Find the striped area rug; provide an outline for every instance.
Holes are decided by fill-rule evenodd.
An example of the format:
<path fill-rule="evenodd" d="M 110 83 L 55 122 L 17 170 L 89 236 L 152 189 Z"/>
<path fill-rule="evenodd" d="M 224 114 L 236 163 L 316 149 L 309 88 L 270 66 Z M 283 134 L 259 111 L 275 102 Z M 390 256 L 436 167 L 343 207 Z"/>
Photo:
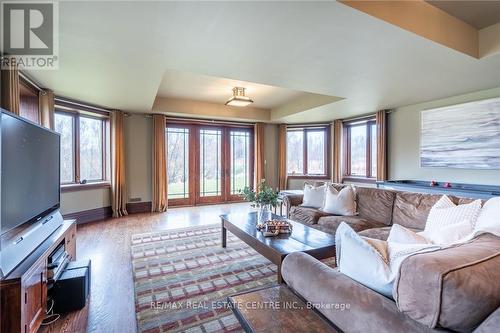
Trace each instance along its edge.
<path fill-rule="evenodd" d="M 227 296 L 247 290 L 269 286 L 276 284 L 276 266 L 249 247 L 232 234 L 228 233 L 227 246 L 224 250 L 220 244 L 220 224 L 181 229 L 143 234 L 133 235 L 131 249 L 137 322 L 138 332 L 150 333 L 167 332 L 201 332 L 205 333 L 244 332 L 225 302 Z"/>

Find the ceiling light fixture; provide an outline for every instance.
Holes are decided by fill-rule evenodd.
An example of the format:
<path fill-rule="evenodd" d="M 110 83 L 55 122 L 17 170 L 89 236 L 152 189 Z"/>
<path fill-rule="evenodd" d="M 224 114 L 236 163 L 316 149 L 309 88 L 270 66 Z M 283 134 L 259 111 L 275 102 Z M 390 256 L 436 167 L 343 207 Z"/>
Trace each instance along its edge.
<path fill-rule="evenodd" d="M 234 87 L 233 90 L 233 96 L 224 104 L 226 105 L 233 106 L 244 107 L 254 102 L 253 101 L 253 100 L 246 96 L 245 95 L 245 88 L 241 87 Z"/>

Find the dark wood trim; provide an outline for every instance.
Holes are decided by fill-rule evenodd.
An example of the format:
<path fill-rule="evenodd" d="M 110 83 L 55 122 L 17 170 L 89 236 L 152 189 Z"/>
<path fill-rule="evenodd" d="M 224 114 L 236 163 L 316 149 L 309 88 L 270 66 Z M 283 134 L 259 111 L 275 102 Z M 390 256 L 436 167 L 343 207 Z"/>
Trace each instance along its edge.
<path fill-rule="evenodd" d="M 152 203 L 153 202 L 150 201 L 146 202 L 131 202 L 126 204 L 126 209 L 129 214 L 144 213 L 151 212 L 152 210 Z"/>
<path fill-rule="evenodd" d="M 77 212 L 62 215 L 64 219 L 75 219 L 78 224 L 96 221 L 103 220 L 112 217 L 112 210 L 110 206 L 98 208 Z"/>
<path fill-rule="evenodd" d="M 87 114 L 81 114 L 78 112 L 73 112 L 65 110 L 56 109 L 55 113 L 72 117 L 73 123 L 73 182 L 62 184 L 66 187 L 73 188 L 73 185 L 79 185 L 82 180 L 80 170 L 80 121 L 81 117 L 101 121 L 102 135 L 102 179 L 87 180 L 91 183 L 101 182 L 109 182 L 110 176 L 107 171 L 108 163 L 108 156 L 111 157 L 110 151 L 108 151 L 108 137 L 110 134 L 109 119 L 107 118 L 100 117 Z M 80 184 L 85 186 L 86 184 Z"/>
<path fill-rule="evenodd" d="M 61 192 L 65 193 L 66 192 L 82 191 L 87 190 L 103 188 L 110 188 L 111 184 L 110 182 L 88 182 L 90 183 L 82 184 L 63 184 L 61 187 Z"/>
<path fill-rule="evenodd" d="M 368 117 L 364 117 L 361 119 L 357 119 L 350 121 L 344 121 L 343 134 L 343 180 L 352 181 L 358 181 L 368 183 L 373 183 L 372 179 L 375 179 L 371 173 L 371 163 L 373 158 L 377 159 L 377 156 L 372 156 L 371 151 L 371 134 L 372 132 L 371 127 L 375 122 L 375 118 L 372 116 Z M 365 151 L 365 165 L 366 173 L 364 177 L 351 174 L 351 129 L 358 126 L 365 126 L 366 134 Z"/>
<path fill-rule="evenodd" d="M 306 178 L 315 179 L 330 179 L 330 169 L 329 165 L 330 157 L 330 151 L 329 147 L 330 141 L 330 125 L 325 125 L 321 126 L 304 126 L 293 128 L 287 128 L 287 132 L 303 132 L 303 174 L 288 174 L 288 179 L 308 179 Z M 309 132 L 324 132 L 324 166 L 325 174 L 321 175 L 309 175 L 307 162 L 308 156 L 307 141 Z"/>

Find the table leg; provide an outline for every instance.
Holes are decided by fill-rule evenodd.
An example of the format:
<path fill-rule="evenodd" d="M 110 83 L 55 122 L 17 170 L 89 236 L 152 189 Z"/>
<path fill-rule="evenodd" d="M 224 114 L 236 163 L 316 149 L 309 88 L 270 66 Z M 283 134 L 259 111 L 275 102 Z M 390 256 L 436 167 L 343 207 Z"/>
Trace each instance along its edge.
<path fill-rule="evenodd" d="M 227 232 L 224 226 L 224 220 L 221 220 L 221 231 L 222 247 L 225 248 L 226 246 L 226 234 Z"/>
<path fill-rule="evenodd" d="M 282 284 L 284 283 L 281 273 L 281 264 L 277 265 L 277 280 L 278 284 Z"/>

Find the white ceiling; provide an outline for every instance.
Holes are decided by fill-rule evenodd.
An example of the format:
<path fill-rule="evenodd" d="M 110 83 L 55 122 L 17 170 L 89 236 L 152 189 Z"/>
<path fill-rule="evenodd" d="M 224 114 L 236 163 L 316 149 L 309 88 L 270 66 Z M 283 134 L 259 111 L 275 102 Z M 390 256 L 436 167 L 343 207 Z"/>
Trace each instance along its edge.
<path fill-rule="evenodd" d="M 294 122 L 327 120 L 436 99 L 483 89 L 500 86 L 500 56 L 492 56 L 478 60 L 423 38 L 337 2 L 118 2 L 66 2 L 60 2 L 60 69 L 56 71 L 40 71 L 28 73 L 43 85 L 54 89 L 57 94 L 107 107 L 139 112 L 150 112 L 165 71 L 178 71 L 234 79 L 298 91 L 342 97 L 338 102 L 283 117 L 282 121 Z"/>
<path fill-rule="evenodd" d="M 267 109 L 271 109 L 282 105 L 306 93 L 283 88 L 243 81 L 209 76 L 185 72 L 173 71 L 166 71 L 163 78 L 157 93 L 158 97 L 169 97 L 196 100 L 223 104 L 233 95 L 232 91 L 233 87 L 244 87 L 246 96 L 250 97 L 253 100 L 252 107 Z"/>

